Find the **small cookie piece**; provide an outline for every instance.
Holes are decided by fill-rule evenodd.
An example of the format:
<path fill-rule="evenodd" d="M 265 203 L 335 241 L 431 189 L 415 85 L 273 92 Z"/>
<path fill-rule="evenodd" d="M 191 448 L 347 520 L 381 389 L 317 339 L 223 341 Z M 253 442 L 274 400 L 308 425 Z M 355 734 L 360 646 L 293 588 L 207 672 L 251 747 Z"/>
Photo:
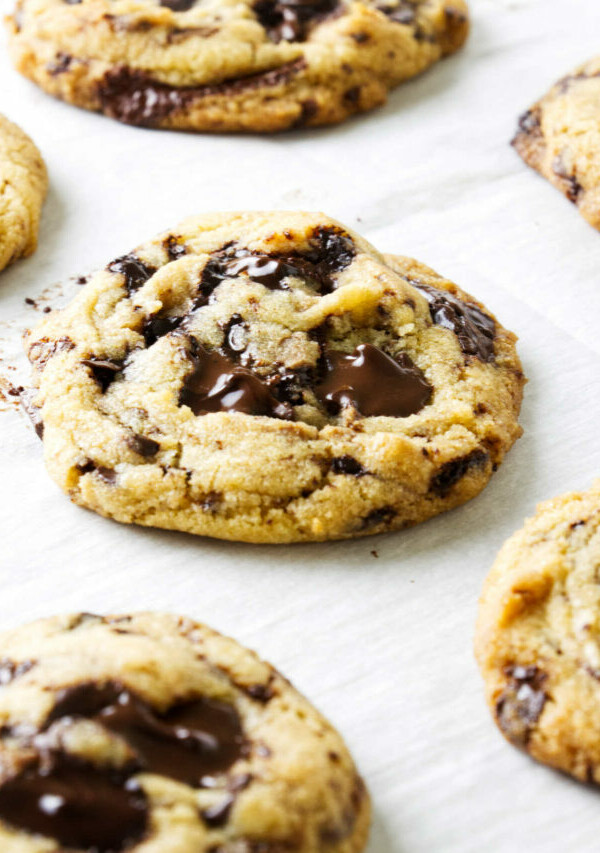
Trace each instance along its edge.
<path fill-rule="evenodd" d="M 17 0 L 16 10 L 9 22 L 11 55 L 18 70 L 49 93 L 78 106 L 97 111 L 124 122 L 139 126 L 206 131 L 274 131 L 339 122 L 351 115 L 385 103 L 388 90 L 462 47 L 468 31 L 466 0 L 241 0 L 237 2 L 184 0 Z"/>
<path fill-rule="evenodd" d="M 557 82 L 549 92 L 520 118 L 518 131 L 512 143 L 525 162 L 546 178 L 577 206 L 581 214 L 593 227 L 600 229 L 600 57 L 597 57 Z"/>
<path fill-rule="evenodd" d="M 364 848 L 371 816 L 367 791 L 339 734 L 277 671 L 236 642 L 188 619 L 165 614 L 144 613 L 127 616 L 74 615 L 45 619 L 0 635 L 0 848 L 21 853 L 47 853 L 69 850 L 90 853 L 251 853 L 357 853 Z"/>
<path fill-rule="evenodd" d="M 476 639 L 476 653 L 486 687 L 487 699 L 498 726 L 507 739 L 538 760 L 583 780 L 600 784 L 600 518 L 600 479 L 589 491 L 564 495 L 539 505 L 535 515 L 505 543 L 486 581 L 480 605 Z"/>
<path fill-rule="evenodd" d="M 380 255 L 369 243 L 322 214 L 253 212 L 208 215 L 190 219 L 95 273 L 68 308 L 51 314 L 25 339 L 39 393 L 28 401 L 43 423 L 45 459 L 51 476 L 77 503 L 118 520 L 252 542 L 282 542 L 363 536 L 414 524 L 474 497 L 483 487 L 521 431 L 517 422 L 523 379 L 513 337 L 485 309 L 451 283 L 412 259 Z"/>
<path fill-rule="evenodd" d="M 0 114 L 0 271 L 14 261 L 32 254 L 36 250 L 41 209 L 47 190 L 48 182 L 46 168 L 40 153 L 30 138 L 16 125 Z"/>

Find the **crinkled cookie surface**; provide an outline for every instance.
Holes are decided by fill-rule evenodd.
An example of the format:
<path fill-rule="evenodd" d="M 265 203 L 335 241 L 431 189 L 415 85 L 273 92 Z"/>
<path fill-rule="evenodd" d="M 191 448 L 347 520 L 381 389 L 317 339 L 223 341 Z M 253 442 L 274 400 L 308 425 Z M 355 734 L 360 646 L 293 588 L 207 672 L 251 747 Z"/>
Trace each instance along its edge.
<path fill-rule="evenodd" d="M 469 30 L 465 0 L 265 0 L 82 0 L 19 0 L 9 24 L 11 53 L 17 69 L 54 96 L 134 125 L 207 131 L 271 131 L 338 122 L 350 115 L 384 103 L 389 89 L 461 47 Z"/>
<path fill-rule="evenodd" d="M 282 542 L 353 537 L 406 527 L 467 501 L 481 490 L 521 431 L 517 421 L 524 381 L 514 339 L 480 304 L 428 268 L 411 259 L 381 255 L 361 237 L 320 213 L 252 213 L 208 215 L 189 219 L 92 275 L 68 308 L 50 314 L 25 340 L 39 391 L 28 401 L 44 443 L 45 462 L 53 479 L 77 503 L 118 520 L 252 542 Z"/>

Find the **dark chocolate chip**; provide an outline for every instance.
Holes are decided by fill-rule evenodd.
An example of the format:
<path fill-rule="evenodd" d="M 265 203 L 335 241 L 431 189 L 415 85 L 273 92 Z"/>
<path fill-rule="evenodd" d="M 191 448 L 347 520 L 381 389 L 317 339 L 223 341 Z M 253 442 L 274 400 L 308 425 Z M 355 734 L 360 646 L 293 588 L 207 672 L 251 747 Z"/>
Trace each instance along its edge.
<path fill-rule="evenodd" d="M 56 55 L 55 60 L 47 65 L 47 71 L 52 76 L 57 76 L 67 71 L 70 67 L 73 61 L 73 57 L 62 52 L 58 52 Z"/>
<path fill-rule="evenodd" d="M 407 25 L 413 24 L 416 19 L 416 10 L 414 6 L 406 0 L 400 0 L 395 5 L 391 4 L 383 4 L 376 7 L 385 14 L 391 20 L 397 23 Z"/>
<path fill-rule="evenodd" d="M 19 663 L 6 659 L 0 659 L 0 687 L 4 686 L 8 684 L 31 670 L 35 665 L 34 661 L 27 660 Z"/>
<path fill-rule="evenodd" d="M 372 511 L 361 520 L 361 529 L 365 530 L 380 526 L 381 525 L 389 525 L 396 515 L 396 511 L 391 507 L 382 507 Z"/>
<path fill-rule="evenodd" d="M 432 479 L 428 490 L 433 493 L 438 497 L 445 498 L 453 487 L 470 471 L 474 469 L 481 469 L 485 467 L 489 460 L 489 454 L 485 451 L 481 449 L 476 449 L 467 455 L 444 463 L 439 471 Z"/>
<path fill-rule="evenodd" d="M 144 285 L 156 272 L 158 268 L 146 263 L 133 254 L 127 254 L 112 261 L 107 267 L 109 271 L 123 276 L 126 289 L 130 295 Z"/>
<path fill-rule="evenodd" d="M 11 826 L 52 839 L 64 847 L 89 850 L 98 853 L 119 853 L 141 841 L 148 829 L 148 805 L 145 795 L 134 781 L 113 770 L 103 770 L 65 754 L 52 753 L 39 763 L 33 763 L 19 774 L 0 785 L 0 817 Z"/>
<path fill-rule="evenodd" d="M 283 41 L 293 42 L 306 40 L 311 27 L 335 11 L 338 6 L 338 0 L 258 0 L 253 7 L 258 19 L 272 41 L 276 43 Z"/>
<path fill-rule="evenodd" d="M 197 307 L 205 303 L 219 284 L 226 279 L 245 275 L 251 280 L 259 283 L 272 290 L 288 290 L 286 279 L 291 276 L 307 279 L 317 284 L 320 293 L 328 293 L 334 288 L 334 274 L 343 270 L 351 263 L 356 251 L 351 237 L 335 226 L 320 226 L 314 229 L 309 239 L 307 249 L 287 254 L 269 254 L 254 252 L 244 249 L 233 250 L 228 248 L 217 253 L 207 262 L 202 274 Z"/>
<path fill-rule="evenodd" d="M 354 86 L 344 92 L 343 98 L 346 103 L 353 106 L 357 106 L 360 100 L 360 96 L 361 90 L 360 86 Z"/>
<path fill-rule="evenodd" d="M 261 415 L 278 418 L 289 419 L 293 416 L 293 411 L 289 405 L 279 402 L 272 394 L 267 384 L 249 370 L 237 365 L 225 356 L 215 351 L 208 351 L 198 343 L 189 356 L 193 366 L 185 378 L 179 397 L 179 405 L 188 405 L 196 415 L 222 411 L 239 412 L 251 415 Z"/>
<path fill-rule="evenodd" d="M 457 336 L 460 347 L 463 353 L 475 356 L 485 362 L 491 362 L 494 358 L 494 343 L 496 327 L 494 320 L 475 305 L 465 302 L 448 292 L 417 282 L 412 282 L 413 286 L 420 290 L 429 302 L 430 312 L 433 323 L 451 331 Z"/>
<path fill-rule="evenodd" d="M 132 450 L 139 455 L 147 458 L 155 456 L 160 449 L 160 445 L 157 441 L 140 434 L 135 434 L 127 437 L 127 443 Z"/>
<path fill-rule="evenodd" d="M 29 349 L 28 354 L 30 360 L 35 366 L 37 370 L 42 371 L 50 359 L 61 352 L 66 352 L 75 348 L 75 345 L 71 339 L 65 336 L 53 341 L 44 338 L 33 343 Z"/>
<path fill-rule="evenodd" d="M 103 466 L 99 466 L 90 460 L 83 464 L 78 464 L 76 467 L 80 474 L 85 475 L 85 474 L 94 473 L 107 484 L 111 485 L 115 483 L 117 479 L 117 472 L 112 469 Z"/>
<path fill-rule="evenodd" d="M 246 693 L 255 700 L 262 703 L 267 703 L 273 698 L 274 694 L 273 690 L 270 684 L 255 684 L 244 688 Z"/>
<path fill-rule="evenodd" d="M 82 360 L 82 364 L 89 367 L 94 378 L 98 382 L 103 394 L 108 388 L 122 369 L 124 362 L 111 359 L 105 359 L 93 356 Z"/>
<path fill-rule="evenodd" d="M 224 337 L 222 347 L 223 352 L 230 357 L 235 357 L 245 350 L 247 343 L 248 326 L 239 314 L 233 314 L 223 330 Z"/>
<path fill-rule="evenodd" d="M 176 12 L 184 12 L 190 10 L 195 4 L 197 0 L 160 0 L 160 5 L 168 8 Z"/>
<path fill-rule="evenodd" d="M 170 261 L 175 261 L 187 254 L 187 247 L 183 244 L 179 242 L 179 238 L 174 235 L 170 235 L 164 240 L 163 245 L 166 251 Z"/>
<path fill-rule="evenodd" d="M 162 775 L 194 787 L 200 786 L 202 778 L 225 772 L 242 756 L 246 746 L 239 716 L 233 706 L 216 700 L 202 698 L 173 706 L 165 713 L 159 713 L 144 700 L 118 683 L 110 682 L 102 685 L 86 683 L 60 691 L 54 707 L 45 721 L 45 729 L 58 719 L 78 717 L 90 719 L 122 738 L 134 752 L 136 770 Z"/>
<path fill-rule="evenodd" d="M 342 455 L 344 456 L 332 458 L 331 467 L 334 474 L 347 475 L 358 477 L 362 477 L 368 473 L 366 469 L 355 459 L 351 456 L 347 455 Z"/>
<path fill-rule="evenodd" d="M 575 175 L 568 172 L 561 157 L 557 156 L 554 160 L 552 166 L 554 174 L 562 180 L 565 194 L 570 201 L 575 204 L 578 203 L 579 198 L 584 189 L 577 179 Z"/>
<path fill-rule="evenodd" d="M 33 399 L 37 396 L 38 390 L 30 387 L 29 389 L 21 389 L 19 393 L 20 401 L 22 407 L 28 416 L 39 439 L 42 440 L 44 433 L 44 425 L 41 413 L 41 407 L 33 403 Z"/>
<path fill-rule="evenodd" d="M 496 715 L 500 728 L 513 743 L 520 746 L 526 745 L 549 697 L 543 688 L 547 675 L 536 666 L 514 666 L 505 668 L 505 673 L 508 677 L 508 682 L 496 704 Z"/>
<path fill-rule="evenodd" d="M 109 70 L 98 85 L 98 94 L 102 111 L 106 114 L 122 122 L 135 125 L 152 127 L 173 113 L 186 108 L 196 100 L 217 95 L 233 96 L 248 90 L 274 87 L 286 82 L 306 68 L 306 61 L 301 58 L 268 71 L 222 82 L 218 84 L 192 87 L 178 87 L 166 84 L 154 79 L 146 73 L 122 66 Z"/>
<path fill-rule="evenodd" d="M 323 380 L 315 389 L 316 397 L 323 402 L 330 413 L 336 414 L 342 409 L 350 406 L 366 417 L 378 416 L 407 417 L 419 411 L 431 401 L 432 388 L 421 371 L 404 352 L 393 358 L 371 344 L 363 344 L 358 346 L 351 355 L 335 350 L 325 350 L 325 374 Z"/>
<path fill-rule="evenodd" d="M 292 128 L 301 128 L 307 126 L 318 113 L 319 111 L 319 107 L 317 101 L 311 98 L 304 100 L 300 103 L 300 113 L 292 122 Z"/>
<path fill-rule="evenodd" d="M 541 118 L 539 108 L 535 108 L 524 113 L 519 117 L 518 124 L 520 132 L 529 135 L 539 135 L 541 132 Z"/>
<path fill-rule="evenodd" d="M 147 347 L 151 346 L 159 339 L 180 326 L 184 318 L 180 316 L 166 316 L 154 315 L 143 321 L 142 332 Z"/>

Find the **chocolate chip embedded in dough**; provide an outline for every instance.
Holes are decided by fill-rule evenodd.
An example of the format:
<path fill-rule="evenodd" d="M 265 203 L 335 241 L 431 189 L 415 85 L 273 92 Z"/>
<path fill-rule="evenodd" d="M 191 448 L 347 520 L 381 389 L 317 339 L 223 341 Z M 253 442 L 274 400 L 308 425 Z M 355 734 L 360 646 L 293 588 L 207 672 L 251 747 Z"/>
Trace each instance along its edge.
<path fill-rule="evenodd" d="M 505 668 L 505 672 L 508 677 L 508 682 L 496 703 L 496 715 L 498 723 L 501 729 L 512 742 L 520 746 L 526 745 L 549 697 L 543 686 L 547 679 L 546 674 L 536 666 L 517 666 Z"/>

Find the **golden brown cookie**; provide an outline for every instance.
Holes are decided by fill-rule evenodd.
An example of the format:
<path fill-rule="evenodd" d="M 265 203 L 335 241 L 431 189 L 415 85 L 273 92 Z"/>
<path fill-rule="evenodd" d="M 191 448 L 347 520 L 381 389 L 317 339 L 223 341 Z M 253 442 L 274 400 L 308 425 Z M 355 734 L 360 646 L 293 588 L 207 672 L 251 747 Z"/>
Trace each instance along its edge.
<path fill-rule="evenodd" d="M 357 853 L 365 846 L 370 816 L 369 797 L 339 734 L 275 669 L 235 642 L 191 620 L 166 614 L 143 613 L 130 616 L 73 615 L 46 619 L 0 635 L 0 847 L 4 853 L 233 853 Z"/>
<path fill-rule="evenodd" d="M 69 307 L 49 315 L 25 340 L 39 390 L 30 407 L 43 423 L 44 455 L 50 474 L 73 501 L 117 520 L 251 542 L 283 542 L 354 537 L 406 527 L 458 505 L 479 494 L 521 431 L 517 421 L 524 381 L 514 339 L 482 306 L 447 280 L 412 259 L 380 255 L 367 241 L 320 213 L 250 213 L 208 215 L 189 219 L 92 275 Z"/>
<path fill-rule="evenodd" d="M 21 129 L 0 114 L 0 271 L 17 259 L 31 255 L 36 250 L 41 209 L 46 194 L 48 182 L 46 168 L 39 151 L 31 140 Z"/>
<path fill-rule="evenodd" d="M 556 83 L 548 93 L 521 117 L 513 144 L 525 162 L 546 178 L 566 196 L 594 228 L 600 229 L 600 56 L 590 61 Z"/>
<path fill-rule="evenodd" d="M 463 44 L 468 31 L 467 8 L 464 0 L 240 0 L 215 0 L 207 4 L 194 0 L 48 0 L 19 0 L 10 24 L 10 49 L 16 68 L 48 92 L 74 104 L 134 125 L 207 131 L 272 131 L 333 123 L 383 103 L 390 88 L 419 73 Z"/>
<path fill-rule="evenodd" d="M 485 583 L 480 605 L 475 650 L 485 683 L 487 699 L 498 726 L 507 739 L 540 761 L 585 781 L 600 782 L 600 480 L 587 491 L 567 494 L 539 505 L 535 515 L 505 543 Z"/>

